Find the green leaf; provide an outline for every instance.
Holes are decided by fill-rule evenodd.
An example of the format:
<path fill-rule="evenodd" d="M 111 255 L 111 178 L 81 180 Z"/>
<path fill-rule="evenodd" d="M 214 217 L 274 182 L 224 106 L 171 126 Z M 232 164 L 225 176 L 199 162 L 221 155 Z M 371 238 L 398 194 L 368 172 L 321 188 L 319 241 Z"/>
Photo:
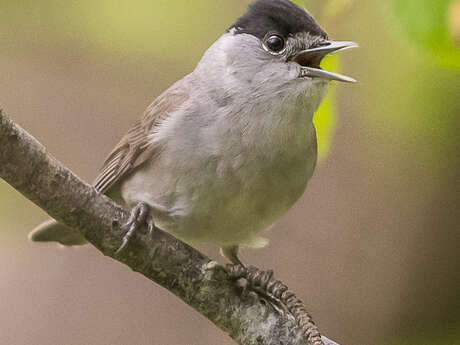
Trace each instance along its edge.
<path fill-rule="evenodd" d="M 324 17 L 330 20 L 336 18 L 348 8 L 350 8 L 353 4 L 354 0 L 328 0 L 330 1 L 326 1 L 323 5 L 323 13 Z"/>
<path fill-rule="evenodd" d="M 456 26 L 460 20 L 460 13 L 456 11 L 459 1 L 455 0 L 390 0 L 390 7 L 402 30 L 410 41 L 414 43 L 418 48 L 426 53 L 433 58 L 441 66 L 453 68 L 460 68 L 460 43 L 456 34 Z"/>
<path fill-rule="evenodd" d="M 322 103 L 314 117 L 313 121 L 317 131 L 319 160 L 320 161 L 326 157 L 330 150 L 332 139 L 335 132 L 336 124 L 336 83 L 330 83 L 328 87 L 328 94 Z M 339 59 L 336 55 L 330 55 L 325 58 L 322 63 L 322 68 L 331 71 L 337 72 L 340 70 Z"/>
<path fill-rule="evenodd" d="M 305 7 L 306 0 L 290 0 L 293 2 L 302 7 Z"/>

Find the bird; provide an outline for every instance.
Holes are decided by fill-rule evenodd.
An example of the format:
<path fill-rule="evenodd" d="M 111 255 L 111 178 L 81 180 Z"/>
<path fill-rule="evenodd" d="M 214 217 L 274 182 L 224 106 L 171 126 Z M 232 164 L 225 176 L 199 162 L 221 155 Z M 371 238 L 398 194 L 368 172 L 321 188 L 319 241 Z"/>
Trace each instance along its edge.
<path fill-rule="evenodd" d="M 94 184 L 95 190 L 108 196 L 121 205 L 132 209 L 120 250 L 129 245 L 129 240 L 140 226 L 156 227 L 191 245 L 198 243 L 211 243 L 220 247 L 223 255 L 234 264 L 242 264 L 239 258 L 239 249 L 243 246 L 256 248 L 266 246 L 267 240 L 260 236 L 260 232 L 270 227 L 302 196 L 317 164 L 317 140 L 313 117 L 325 96 L 329 82 L 356 82 L 353 78 L 322 69 L 320 65 L 325 55 L 357 46 L 355 42 L 330 40 L 327 34 L 307 11 L 289 0 L 257 0 L 249 5 L 248 10 L 209 47 L 193 71 L 172 85 L 150 104 L 141 117 L 126 133 L 108 156 Z M 38 242 L 54 241 L 66 246 L 82 245 L 87 242 L 79 232 L 52 219 L 42 224 L 31 233 L 30 238 Z"/>

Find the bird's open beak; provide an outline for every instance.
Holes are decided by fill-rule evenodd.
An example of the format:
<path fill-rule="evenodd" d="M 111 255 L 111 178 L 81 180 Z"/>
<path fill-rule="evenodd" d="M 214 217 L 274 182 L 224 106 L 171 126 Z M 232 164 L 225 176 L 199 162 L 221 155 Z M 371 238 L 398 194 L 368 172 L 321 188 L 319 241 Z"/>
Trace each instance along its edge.
<path fill-rule="evenodd" d="M 357 43 L 345 41 L 329 41 L 325 44 L 318 47 L 302 51 L 295 56 L 293 60 L 302 66 L 300 78 L 301 77 L 319 78 L 329 80 L 334 80 L 344 82 L 356 82 L 356 80 L 350 77 L 321 69 L 320 64 L 323 58 L 327 55 L 334 52 L 358 47 Z"/>

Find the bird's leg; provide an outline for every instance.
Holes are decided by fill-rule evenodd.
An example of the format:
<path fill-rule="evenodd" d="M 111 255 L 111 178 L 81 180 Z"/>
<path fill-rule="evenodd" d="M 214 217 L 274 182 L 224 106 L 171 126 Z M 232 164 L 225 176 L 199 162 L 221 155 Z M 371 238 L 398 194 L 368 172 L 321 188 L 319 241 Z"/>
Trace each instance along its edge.
<path fill-rule="evenodd" d="M 122 243 L 120 247 L 117 251 L 117 253 L 121 252 L 127 245 L 129 241 L 136 231 L 140 228 L 145 225 L 147 226 L 150 234 L 151 234 L 154 228 L 154 224 L 152 219 L 149 214 L 150 212 L 150 206 L 145 203 L 141 202 L 132 209 L 130 217 L 127 223 L 122 228 L 127 230 L 123 238 Z"/>
<path fill-rule="evenodd" d="M 249 272 L 250 269 L 253 274 L 246 274 L 237 278 L 245 278 L 249 289 L 257 293 L 261 297 L 268 301 L 276 310 L 285 309 L 282 304 L 279 300 L 268 294 L 263 287 L 264 286 L 263 281 L 268 281 L 273 275 L 273 271 L 263 271 L 254 267 L 250 267 L 248 268 L 242 263 L 238 257 L 239 245 L 233 245 L 235 246 L 222 247 L 222 254 L 233 263 L 227 266 L 228 272 L 239 272 L 241 276 L 241 272 Z"/>
<path fill-rule="evenodd" d="M 235 279 L 246 279 L 250 289 L 253 290 L 270 302 L 275 309 L 279 306 L 293 315 L 307 340 L 309 345 L 324 345 L 320 332 L 302 302 L 293 292 L 289 291 L 287 286 L 282 282 L 273 278 L 273 270 L 264 271 L 252 266 L 247 267 L 242 264 L 238 257 L 238 246 L 222 248 L 222 254 L 232 262 L 232 264 L 227 265 L 227 270 L 230 276 Z"/>
<path fill-rule="evenodd" d="M 252 266 L 248 268 L 242 263 L 238 257 L 239 245 L 234 245 L 232 246 L 227 246 L 221 248 L 223 256 L 224 256 L 232 262 L 232 264 L 227 265 L 229 272 L 240 273 L 236 275 L 241 275 L 242 272 L 249 272 L 250 269 L 253 274 L 245 274 L 237 278 L 244 278 L 247 282 L 250 289 L 256 292 L 266 298 L 279 305 L 279 300 L 274 300 L 272 296 L 269 296 L 261 287 L 265 284 L 259 284 L 263 281 L 269 281 L 273 275 L 273 271 L 263 271 Z"/>
<path fill-rule="evenodd" d="M 231 246 L 221 247 L 222 255 L 225 257 L 229 260 L 235 265 L 239 265 L 245 267 L 238 257 L 239 246 L 238 245 L 235 245 Z"/>

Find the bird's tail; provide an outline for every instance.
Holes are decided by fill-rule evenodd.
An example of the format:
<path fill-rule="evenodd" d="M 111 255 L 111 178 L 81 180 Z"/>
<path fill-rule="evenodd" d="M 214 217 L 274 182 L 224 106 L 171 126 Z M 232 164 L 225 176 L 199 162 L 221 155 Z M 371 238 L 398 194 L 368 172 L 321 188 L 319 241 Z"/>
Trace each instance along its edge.
<path fill-rule="evenodd" d="M 29 239 L 35 242 L 57 242 L 65 246 L 72 246 L 83 245 L 87 243 L 85 239 L 79 232 L 64 225 L 52 219 L 50 219 L 40 225 L 32 231 L 29 235 Z"/>

